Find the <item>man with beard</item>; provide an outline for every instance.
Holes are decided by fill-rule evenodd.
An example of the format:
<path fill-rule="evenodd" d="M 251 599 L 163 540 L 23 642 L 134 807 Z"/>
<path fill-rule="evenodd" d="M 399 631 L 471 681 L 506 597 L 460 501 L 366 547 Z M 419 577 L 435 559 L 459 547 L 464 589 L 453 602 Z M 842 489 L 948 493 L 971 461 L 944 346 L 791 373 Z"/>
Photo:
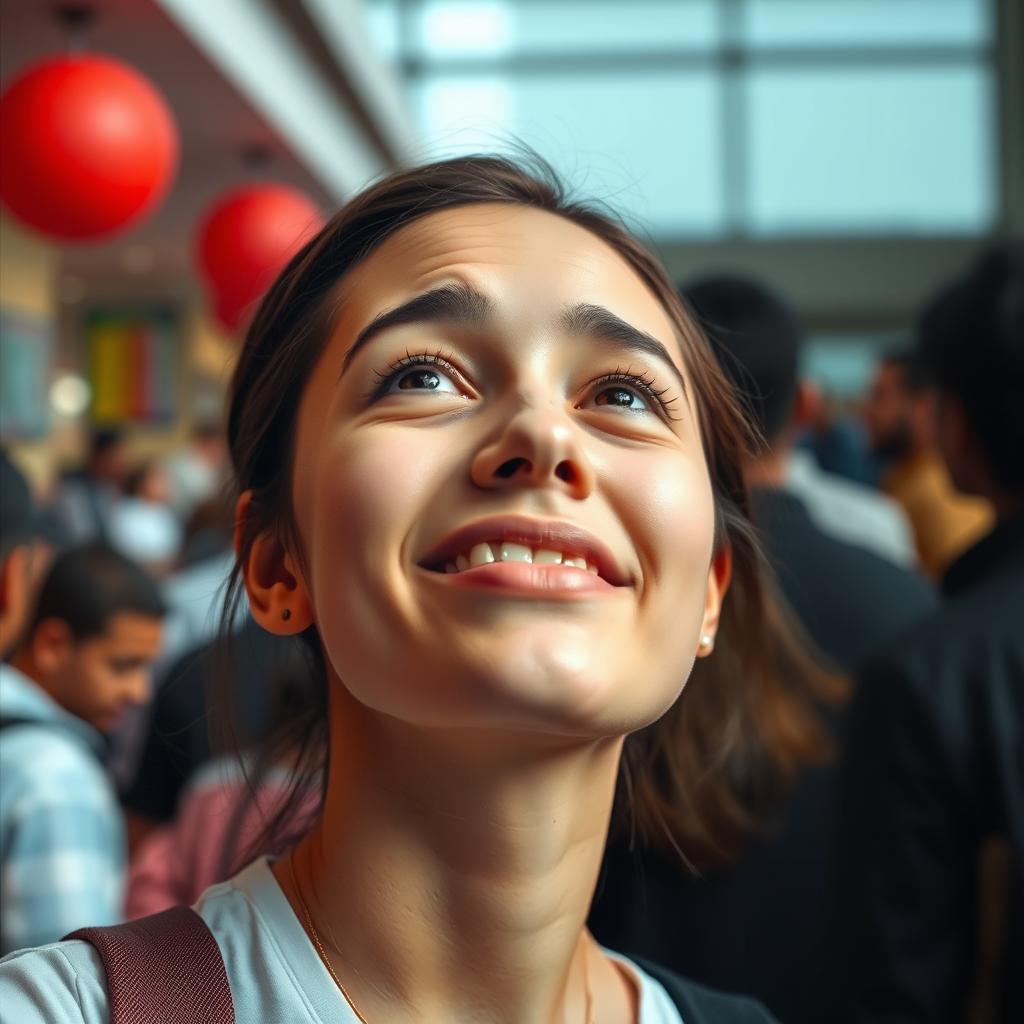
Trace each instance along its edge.
<path fill-rule="evenodd" d="M 911 523 L 921 566 L 933 579 L 938 579 L 950 561 L 987 532 L 993 523 L 988 502 L 960 494 L 953 486 L 935 447 L 934 434 L 934 393 L 917 357 L 908 353 L 892 353 L 884 357 L 877 370 L 864 406 L 863 415 L 872 452 L 885 466 L 881 488 L 903 507 Z"/>

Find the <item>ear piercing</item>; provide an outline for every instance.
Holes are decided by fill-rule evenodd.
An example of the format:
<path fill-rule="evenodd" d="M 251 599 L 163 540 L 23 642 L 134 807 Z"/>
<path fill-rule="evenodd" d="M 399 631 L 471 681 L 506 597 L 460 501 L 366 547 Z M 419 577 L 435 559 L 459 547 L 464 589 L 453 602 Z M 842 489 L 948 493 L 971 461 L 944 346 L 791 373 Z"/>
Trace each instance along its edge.
<path fill-rule="evenodd" d="M 285 620 L 289 620 L 291 617 L 291 610 L 287 608 L 282 611 L 282 618 Z"/>
<path fill-rule="evenodd" d="M 713 642 L 713 638 L 710 634 L 704 633 L 700 638 L 699 644 L 701 649 L 708 650 L 712 647 Z"/>

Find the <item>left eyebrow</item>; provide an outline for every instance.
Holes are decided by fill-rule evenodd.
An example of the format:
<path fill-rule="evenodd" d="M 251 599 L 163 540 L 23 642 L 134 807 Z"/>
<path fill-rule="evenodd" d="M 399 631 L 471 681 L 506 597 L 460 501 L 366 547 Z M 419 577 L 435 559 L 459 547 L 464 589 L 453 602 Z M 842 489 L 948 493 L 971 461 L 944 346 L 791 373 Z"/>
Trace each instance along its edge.
<path fill-rule="evenodd" d="M 362 330 L 344 357 L 339 377 L 345 373 L 358 352 L 378 335 L 394 327 L 414 323 L 433 323 L 484 324 L 493 317 L 495 309 L 493 301 L 487 296 L 464 283 L 451 283 L 414 297 L 394 308 L 381 313 Z"/>
<path fill-rule="evenodd" d="M 686 382 L 681 372 L 662 343 L 652 336 L 631 325 L 604 307 L 590 304 L 577 304 L 565 310 L 561 318 L 562 327 L 570 334 L 583 335 L 617 348 L 631 349 L 664 362 L 674 373 L 685 399 L 687 395 Z"/>

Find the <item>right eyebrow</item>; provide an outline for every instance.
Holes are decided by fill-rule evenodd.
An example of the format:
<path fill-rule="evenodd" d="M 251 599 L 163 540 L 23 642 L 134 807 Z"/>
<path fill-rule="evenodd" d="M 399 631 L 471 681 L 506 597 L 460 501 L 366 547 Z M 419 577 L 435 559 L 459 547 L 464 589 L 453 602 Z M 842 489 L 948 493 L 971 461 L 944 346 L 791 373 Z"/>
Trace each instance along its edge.
<path fill-rule="evenodd" d="M 397 326 L 415 323 L 447 323 L 481 325 L 494 318 L 495 305 L 492 299 L 465 283 L 458 282 L 448 284 L 414 297 L 394 308 L 383 312 L 361 331 L 344 357 L 338 379 L 345 373 L 360 350 L 377 336 L 387 330 Z"/>

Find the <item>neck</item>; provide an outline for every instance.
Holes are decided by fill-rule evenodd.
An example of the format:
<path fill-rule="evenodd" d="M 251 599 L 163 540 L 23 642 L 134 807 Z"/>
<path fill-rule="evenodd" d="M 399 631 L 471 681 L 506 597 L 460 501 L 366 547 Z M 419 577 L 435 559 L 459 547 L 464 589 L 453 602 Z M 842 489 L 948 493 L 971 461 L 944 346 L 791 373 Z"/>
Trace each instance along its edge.
<path fill-rule="evenodd" d="M 622 739 L 540 745 L 512 744 L 506 734 L 500 737 L 416 729 L 333 700 L 331 769 L 323 819 L 292 855 L 298 883 L 324 947 L 355 1005 L 369 1022 L 425 1020 L 504 1022 L 584 1022 L 586 1014 L 588 976 L 607 974 L 608 961 L 597 953 L 583 930 L 604 847 Z M 277 878 L 294 901 L 286 864 L 276 866 Z"/>

